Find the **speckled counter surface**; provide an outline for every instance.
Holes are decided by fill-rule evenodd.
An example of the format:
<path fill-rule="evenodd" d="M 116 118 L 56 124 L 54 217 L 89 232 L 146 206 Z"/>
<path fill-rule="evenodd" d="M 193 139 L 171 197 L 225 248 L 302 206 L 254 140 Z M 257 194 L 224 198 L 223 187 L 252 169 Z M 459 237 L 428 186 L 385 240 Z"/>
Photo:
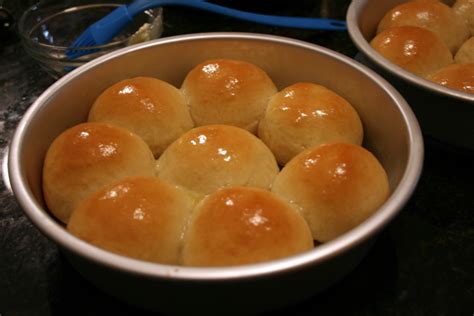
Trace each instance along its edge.
<path fill-rule="evenodd" d="M 383 231 L 369 254 L 351 274 L 330 289 L 298 304 L 267 314 L 290 315 L 474 315 L 474 152 L 456 150 L 426 138 L 425 166 L 418 187 L 409 203 L 398 217 Z M 64 258 L 56 246 L 37 231 L 22 212 L 8 188 L 8 183 L 3 180 L 0 184 L 0 316 L 33 315 L 152 315 L 108 296 L 83 279 Z M 13 30 L 2 36 L 0 44 L 0 149 L 2 156 L 2 180 L 6 177 L 4 156 L 15 128 L 24 112 L 45 89 L 54 82 L 22 50 L 17 34 Z M 337 33 L 286 29 L 263 26 L 190 10 L 173 8 L 165 10 L 165 36 L 208 31 L 238 31 L 274 34 L 300 39 L 330 48 L 352 57 L 357 53 L 346 32 Z M 343 19 L 349 1 L 331 0 L 326 8 L 321 7 L 321 1 L 294 1 L 290 8 L 288 1 L 275 1 L 267 8 L 269 1 L 239 1 L 239 6 L 259 12 L 313 16 L 325 15 Z M 27 1 L 11 2 L 15 16 L 21 13 Z M 9 1 L 3 1 L 8 8 Z"/>

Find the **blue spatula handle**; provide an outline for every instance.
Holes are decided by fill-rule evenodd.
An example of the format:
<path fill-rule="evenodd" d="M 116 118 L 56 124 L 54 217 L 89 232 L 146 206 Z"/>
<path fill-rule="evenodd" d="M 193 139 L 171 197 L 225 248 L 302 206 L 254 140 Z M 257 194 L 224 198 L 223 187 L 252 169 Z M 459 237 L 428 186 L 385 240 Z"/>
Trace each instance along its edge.
<path fill-rule="evenodd" d="M 131 16 L 148 9 L 159 6 L 185 6 L 206 11 L 228 16 L 248 21 L 269 25 L 296 28 L 300 28 L 318 30 L 346 30 L 346 25 L 344 21 L 336 20 L 332 19 L 318 18 L 292 17 L 259 14 L 242 11 L 198 0 L 139 0 L 127 5 Z"/>
<path fill-rule="evenodd" d="M 91 47 L 104 44 L 108 42 L 112 39 L 127 25 L 132 21 L 134 16 L 148 9 L 163 6 L 184 6 L 228 16 L 240 19 L 268 25 L 319 30 L 346 30 L 346 25 L 344 21 L 322 18 L 316 18 L 294 17 L 259 14 L 242 11 L 206 2 L 203 0 L 136 0 L 128 5 L 122 5 L 103 18 L 98 21 L 85 30 L 72 44 L 66 55 L 72 60 L 83 55 L 92 53 L 94 51 L 79 51 L 74 48 L 83 47 Z"/>

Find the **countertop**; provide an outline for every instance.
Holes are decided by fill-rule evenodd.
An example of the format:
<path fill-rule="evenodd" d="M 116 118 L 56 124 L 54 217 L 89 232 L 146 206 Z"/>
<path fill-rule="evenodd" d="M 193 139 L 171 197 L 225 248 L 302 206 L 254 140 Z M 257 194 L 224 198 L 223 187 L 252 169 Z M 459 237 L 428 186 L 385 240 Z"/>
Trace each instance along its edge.
<path fill-rule="evenodd" d="M 474 167 L 474 152 L 451 147 L 425 137 L 425 159 L 423 172 L 417 188 L 409 202 L 397 218 L 382 232 L 368 255 L 348 276 L 332 287 L 302 302 L 267 314 L 317 315 L 474 315 Z M 0 184 L 0 316 L 36 315 L 153 315 L 109 296 L 89 283 L 76 272 L 53 243 L 36 230 L 20 209 L 8 187 L 5 171 L 6 164 L 5 155 L 9 142 L 17 124 L 28 107 L 54 81 L 29 58 L 22 48 L 14 25 L 9 31 L 1 33 L 0 56 L 0 150 L 2 158 L 2 180 Z M 164 36 L 211 31 L 235 31 L 274 34 L 303 40 L 338 51 L 352 58 L 357 52 L 346 32 L 311 31 L 264 26 L 186 9 L 170 8 L 164 11 Z M 349 0 L 315 1 L 278 1 L 248 1 L 233 2 L 235 7 L 266 13 L 309 16 L 323 16 L 344 19 Z M 26 6 L 28 1 L 10 2 L 16 19 Z M 229 5 L 231 1 L 220 1 Z M 8 8 L 9 1 L 3 1 Z"/>

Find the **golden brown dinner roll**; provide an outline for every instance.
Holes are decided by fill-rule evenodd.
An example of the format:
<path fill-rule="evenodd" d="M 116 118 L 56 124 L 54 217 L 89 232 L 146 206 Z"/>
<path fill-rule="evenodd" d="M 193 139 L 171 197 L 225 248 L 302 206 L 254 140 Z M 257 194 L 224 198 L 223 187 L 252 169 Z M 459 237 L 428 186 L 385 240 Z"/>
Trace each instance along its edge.
<path fill-rule="evenodd" d="M 274 156 L 261 140 L 246 130 L 237 127 L 225 125 L 207 125 L 190 130 L 169 146 L 158 160 L 157 167 L 157 175 L 164 180 L 202 194 L 209 194 L 221 187 L 243 185 L 254 186 L 269 189 L 270 186 L 279 170 Z"/>
<path fill-rule="evenodd" d="M 133 258 L 165 264 L 180 264 L 182 244 L 182 238 L 187 221 L 195 202 L 191 195 L 185 191 L 164 182 L 155 177 L 127 177 L 109 184 L 103 187 L 81 203 L 73 212 L 67 227 L 70 232 L 81 239 L 106 250 Z"/>
<path fill-rule="evenodd" d="M 454 3 L 453 8 L 454 12 L 463 19 L 466 23 L 470 31 L 471 36 L 474 36 L 474 0 L 458 0 Z"/>
<path fill-rule="evenodd" d="M 366 219 L 382 205 L 389 195 L 389 188 L 387 176 L 383 168 L 376 158 L 367 150 L 360 146 L 349 144 L 328 144 L 315 147 L 304 152 L 295 157 L 284 167 L 275 180 L 272 191 L 278 195 L 300 207 L 303 216 L 309 224 L 314 239 L 323 243 L 333 239 L 355 227 Z"/>
<path fill-rule="evenodd" d="M 393 27 L 382 32 L 375 37 L 371 42 L 371 46 L 383 56 L 392 62 L 408 71 L 420 76 L 425 77 L 443 67 L 453 63 L 453 58 L 451 53 L 445 44 L 433 33 L 422 28 L 410 26 L 402 26 L 400 27 Z"/>
<path fill-rule="evenodd" d="M 401 26 L 417 26 L 432 31 L 446 44 L 453 54 L 457 51 L 464 41 L 469 38 L 470 33 L 466 23 L 455 14 L 453 9 L 441 2 L 433 1 L 411 1 L 399 5 L 388 11 L 379 23 L 377 33 L 380 33 L 392 27 Z"/>
<path fill-rule="evenodd" d="M 277 90 L 274 84 L 265 71 L 253 64 L 241 61 L 225 59 L 217 59 L 202 62 L 193 68 L 187 75 L 182 85 L 182 89 L 192 117 L 197 126 L 212 124 L 225 124 L 240 127 L 256 133 L 257 124 L 264 112 L 269 99 Z"/>
<path fill-rule="evenodd" d="M 296 209 L 291 205 L 270 192 L 255 188 L 243 187 L 230 187 L 221 189 L 210 195 L 200 202 L 193 213 L 186 234 L 183 252 L 183 264 L 194 266 L 226 266 L 255 263 L 290 256 L 313 248 L 313 242 L 308 225 Z"/>
<path fill-rule="evenodd" d="M 283 165 L 300 152 L 308 148 L 318 144 L 338 142 L 346 142 L 361 145 L 363 137 L 363 128 L 358 114 L 348 101 L 334 92 L 320 85 L 309 83 L 297 83 L 284 89 L 272 97 L 263 118 L 259 124 L 258 135 L 275 155 L 279 164 Z"/>
<path fill-rule="evenodd" d="M 468 64 L 454 64 L 446 67 L 433 74 L 429 79 L 434 82 L 441 85 L 457 90 L 467 93 L 474 94 L 474 63 L 470 63 Z"/>
<path fill-rule="evenodd" d="M 474 37 L 472 37 L 464 43 L 458 51 L 455 56 L 455 62 L 460 64 L 467 63 L 474 63 Z"/>
<path fill-rule="evenodd" d="M 67 224 L 71 213 L 81 201 L 104 185 L 111 181 L 127 176 L 138 175 L 150 176 L 154 175 L 155 160 L 148 146 L 141 138 L 127 130 L 116 126 L 100 123 L 82 123 L 65 131 L 56 138 L 50 146 L 47 152 L 43 168 L 43 190 L 46 203 L 51 212 L 60 220 Z"/>
<path fill-rule="evenodd" d="M 193 123 L 181 92 L 173 86 L 156 78 L 144 77 L 137 77 L 120 81 L 107 89 L 97 98 L 89 113 L 89 121 L 111 123 L 128 129 L 143 138 L 150 147 L 155 157 L 159 156 L 169 144 L 186 131 L 193 127 Z"/>

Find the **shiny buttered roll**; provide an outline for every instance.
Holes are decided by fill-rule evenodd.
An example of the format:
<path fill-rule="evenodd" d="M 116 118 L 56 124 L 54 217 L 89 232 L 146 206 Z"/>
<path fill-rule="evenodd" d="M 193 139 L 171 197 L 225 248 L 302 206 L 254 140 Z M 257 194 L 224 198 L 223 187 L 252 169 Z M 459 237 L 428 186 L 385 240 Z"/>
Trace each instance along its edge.
<path fill-rule="evenodd" d="M 405 26 L 415 26 L 424 28 L 434 33 L 446 44 L 453 54 L 457 51 L 462 44 L 469 38 L 470 34 L 469 30 L 465 21 L 457 16 L 452 8 L 441 2 L 435 1 L 410 1 L 412 2 L 403 3 L 395 7 L 384 15 L 378 26 L 377 33 L 380 33 L 392 27 Z"/>
<path fill-rule="evenodd" d="M 474 63 L 467 64 L 454 64 L 443 68 L 429 77 L 430 80 L 436 83 L 452 89 L 467 93 L 474 94 Z"/>
<path fill-rule="evenodd" d="M 135 77 L 118 82 L 107 89 L 97 98 L 90 111 L 88 120 L 94 122 L 104 122 L 114 124 L 128 129 L 143 138 L 150 147 L 155 157 L 159 156 L 169 144 L 194 126 L 182 94 L 177 88 L 159 79 L 148 77 Z"/>
<path fill-rule="evenodd" d="M 186 99 L 192 118 L 197 126 L 212 124 L 222 124 L 231 125 L 243 128 L 255 133 L 259 121 L 262 117 L 270 97 L 277 92 L 275 85 L 265 71 L 253 64 L 241 61 L 225 59 L 217 59 L 202 62 L 193 68 L 187 75 L 181 87 Z"/>
<path fill-rule="evenodd" d="M 195 202 L 192 196 L 185 191 L 164 182 L 155 177 L 127 177 L 107 185 L 96 192 L 80 204 L 73 212 L 67 227 L 72 234 L 96 246 L 115 253 L 142 260 L 165 264 L 181 264 L 182 239 L 186 224 Z"/>
<path fill-rule="evenodd" d="M 157 174 L 161 179 L 186 188 L 201 194 L 209 194 L 222 187 L 229 186 L 252 186 L 269 189 L 279 169 L 275 157 L 268 147 L 258 138 L 246 130 L 237 127 L 225 125 L 207 125 L 190 130 L 169 146 L 157 161 Z"/>
<path fill-rule="evenodd" d="M 472 0 L 457 0 L 452 7 L 455 13 L 463 19 L 467 25 L 469 29 L 471 36 L 474 36 L 474 1 Z"/>
<path fill-rule="evenodd" d="M 375 50 L 390 61 L 408 71 L 420 76 L 425 77 L 446 66 L 453 63 L 453 57 L 447 46 L 432 32 L 422 28 L 410 26 L 391 27 L 390 28 L 378 34 L 370 43 Z"/>
<path fill-rule="evenodd" d="M 282 166 L 299 153 L 318 144 L 344 142 L 361 145 L 363 137 L 363 130 L 361 121 L 358 114 L 349 102 L 334 92 L 320 85 L 309 83 L 297 83 L 282 90 L 271 98 L 264 116 L 259 125 L 258 135 L 276 156 L 278 163 Z"/>
<path fill-rule="evenodd" d="M 183 250 L 183 264 L 191 266 L 228 266 L 254 263 L 281 258 L 303 252 L 313 248 L 313 241 L 308 225 L 296 209 L 289 203 L 268 191 L 247 187 L 233 187 L 221 189 L 208 196 L 198 204 L 191 217 L 185 237 L 185 242 Z"/>
<path fill-rule="evenodd" d="M 273 185 L 272 192 L 298 206 L 303 216 L 309 224 L 314 239 L 323 242 L 327 242 L 356 227 L 378 209 L 387 199 L 389 192 L 389 186 L 387 176 L 381 164 L 369 151 L 360 146 L 349 144 L 329 144 L 315 147 L 304 152 L 295 157 L 285 166 L 277 177 Z"/>
<path fill-rule="evenodd" d="M 62 222 L 67 223 L 71 213 L 81 201 L 100 188 L 110 182 L 126 176 L 154 176 L 155 159 L 147 144 L 138 136 L 127 130 L 116 126 L 100 123 L 82 123 L 66 130 L 55 139 L 48 149 L 43 166 L 43 191 L 46 203 L 50 211 Z"/>
<path fill-rule="evenodd" d="M 454 59 L 456 63 L 460 64 L 467 63 L 474 63 L 474 36 L 473 36 L 463 44 L 456 54 Z"/>

